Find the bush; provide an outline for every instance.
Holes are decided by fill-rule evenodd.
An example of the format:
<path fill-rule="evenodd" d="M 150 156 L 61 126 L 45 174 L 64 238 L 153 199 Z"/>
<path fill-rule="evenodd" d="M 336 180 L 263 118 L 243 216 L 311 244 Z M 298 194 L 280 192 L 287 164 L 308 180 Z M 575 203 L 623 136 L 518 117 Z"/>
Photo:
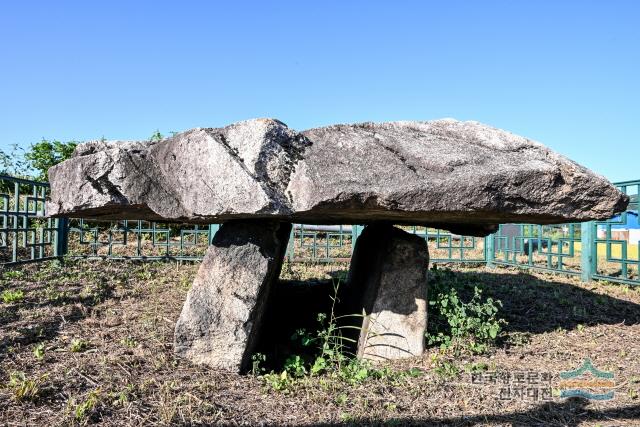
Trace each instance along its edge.
<path fill-rule="evenodd" d="M 457 283 L 451 270 L 432 269 L 432 275 L 433 279 L 429 289 L 429 317 L 427 339 L 429 345 L 439 345 L 443 349 L 448 349 L 457 354 L 466 351 L 473 353 L 484 353 L 495 342 L 503 327 L 507 322 L 497 316 L 502 305 L 501 301 L 490 298 L 483 299 L 481 290 L 474 284 L 464 283 L 466 284 Z M 465 301 L 458 291 L 462 288 L 472 288 L 473 296 Z"/>
<path fill-rule="evenodd" d="M 47 181 L 47 172 L 49 168 L 69 158 L 70 158 L 78 143 L 77 141 L 62 142 L 54 140 L 54 141 L 43 140 L 30 146 L 30 150 L 25 153 L 24 157 L 28 163 L 29 167 L 35 172 L 34 179 L 41 181 Z"/>
<path fill-rule="evenodd" d="M 11 151 L 7 152 L 0 150 L 0 174 L 8 175 L 21 178 L 42 181 L 48 181 L 47 172 L 49 168 L 71 157 L 75 149 L 79 142 L 75 141 L 70 141 L 64 142 L 56 140 L 48 140 L 44 139 L 39 142 L 31 145 L 27 150 L 16 144 L 11 145 Z M 157 130 L 148 138 L 152 141 L 160 141 L 165 137 Z M 7 191 L 12 189 L 12 187 L 4 188 L 2 183 L 0 183 L 0 190 Z"/>
<path fill-rule="evenodd" d="M 31 145 L 28 151 L 17 145 L 13 145 L 11 151 L 7 152 L 0 150 L 0 173 L 7 175 L 28 179 L 43 181 L 47 181 L 47 172 L 49 168 L 71 157 L 74 150 L 78 143 L 75 141 L 63 142 L 55 141 L 44 140 Z"/>

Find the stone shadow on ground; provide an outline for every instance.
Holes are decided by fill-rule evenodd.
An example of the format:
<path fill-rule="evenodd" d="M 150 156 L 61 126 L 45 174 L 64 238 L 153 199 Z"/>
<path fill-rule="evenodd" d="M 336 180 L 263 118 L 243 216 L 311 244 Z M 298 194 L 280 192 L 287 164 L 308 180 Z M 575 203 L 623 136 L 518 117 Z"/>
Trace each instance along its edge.
<path fill-rule="evenodd" d="M 562 328 L 569 330 L 575 329 L 579 325 L 618 324 L 623 323 L 628 325 L 640 323 L 640 305 L 635 303 L 592 291 L 583 287 L 554 280 L 546 280 L 524 272 L 514 274 L 484 271 L 456 271 L 439 268 L 437 272 L 430 270 L 428 282 L 431 288 L 436 283 L 456 287 L 466 300 L 472 297 L 474 287 L 479 287 L 484 298 L 491 297 L 502 301 L 503 306 L 499 313 L 509 323 L 503 329 L 508 332 L 526 332 L 536 334 L 553 331 Z"/>
<path fill-rule="evenodd" d="M 298 280 L 279 280 L 273 287 L 271 291 L 270 302 L 266 309 L 257 345 L 256 352 L 266 355 L 267 368 L 280 369 L 289 356 L 295 354 L 312 356 L 316 346 L 304 348 L 292 335 L 302 328 L 311 333 L 319 329 L 321 325 L 318 319 L 318 314 L 323 313 L 329 316 L 332 308 L 335 280 L 323 280 L 311 279 L 302 281 Z"/>
<path fill-rule="evenodd" d="M 569 427 L 576 427 L 590 421 L 602 421 L 609 424 L 612 420 L 618 421 L 623 420 L 640 420 L 640 405 L 633 405 L 620 408 L 595 409 L 589 407 L 589 401 L 583 398 L 570 398 L 562 401 L 545 403 L 528 410 L 508 412 L 503 414 L 494 414 L 462 415 L 458 417 L 442 418 L 429 417 L 425 418 L 398 418 L 385 420 L 382 424 L 380 420 L 360 418 L 351 422 L 325 424 L 335 426 L 360 425 L 428 425 L 465 426 L 488 425 L 534 426 L 563 425 Z"/>
<path fill-rule="evenodd" d="M 65 324 L 78 322 L 90 316 L 92 308 L 114 297 L 115 284 L 107 281 L 93 283 L 94 287 L 89 295 L 82 292 L 86 283 L 74 283 L 70 285 L 54 285 L 54 296 L 48 297 L 44 292 L 50 282 L 54 283 L 68 273 L 66 269 L 51 271 L 49 278 L 45 281 L 38 282 L 28 281 L 19 281 L 5 285 L 4 289 L 26 290 L 26 295 L 23 301 L 0 307 L 0 361 L 4 360 L 8 355 L 7 349 L 17 346 L 25 346 L 38 342 L 50 341 L 59 335 L 61 326 Z M 24 319 L 21 313 L 25 313 L 31 310 L 38 311 L 39 315 L 37 319 Z M 14 336 L 9 335 L 10 331 L 17 332 Z M 20 270 L 21 265 L 15 270 Z M 37 325 L 33 324 L 37 320 Z"/>
<path fill-rule="evenodd" d="M 481 289 L 483 298 L 489 297 L 500 300 L 503 305 L 498 314 L 509 323 L 503 327 L 505 332 L 511 332 L 537 334 L 556 331 L 559 327 L 568 330 L 576 329 L 580 325 L 592 325 L 635 324 L 640 323 L 640 305 L 576 285 L 555 280 L 544 279 L 525 272 L 512 273 L 474 270 L 466 271 L 437 268 L 437 271 L 429 270 L 428 285 L 432 290 L 437 285 L 455 287 L 466 302 L 471 298 L 475 287 Z M 318 313 L 330 314 L 334 287 L 338 283 L 338 299 L 341 290 L 347 286 L 344 271 L 338 270 L 327 273 L 333 279 L 325 280 L 316 279 L 304 280 L 280 280 L 274 288 L 273 300 L 266 313 L 260 342 L 257 352 L 265 354 L 275 367 L 281 367 L 288 355 L 312 353 L 313 348 L 296 347 L 292 337 L 296 330 L 303 328 L 310 332 L 317 330 L 320 325 L 317 319 Z M 343 314 L 339 303 L 336 308 L 337 314 Z"/>

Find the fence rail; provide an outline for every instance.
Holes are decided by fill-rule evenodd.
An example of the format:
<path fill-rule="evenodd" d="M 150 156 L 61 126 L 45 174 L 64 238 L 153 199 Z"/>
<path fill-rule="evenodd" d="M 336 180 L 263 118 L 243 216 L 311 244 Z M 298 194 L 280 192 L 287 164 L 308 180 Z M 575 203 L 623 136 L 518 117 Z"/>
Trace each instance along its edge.
<path fill-rule="evenodd" d="M 640 234 L 638 223 L 638 195 L 640 191 L 640 180 L 617 183 L 618 188 L 632 197 L 628 211 L 607 221 L 550 225 L 520 224 L 502 224 L 496 233 L 484 238 L 458 235 L 443 230 L 414 226 L 401 228 L 424 238 L 428 243 L 432 263 L 460 263 L 493 266 L 510 266 L 579 276 L 584 280 L 602 280 L 640 286 L 640 257 L 638 249 Z M 48 183 L 0 175 L 0 265 L 9 265 L 53 259 L 60 257 L 83 258 L 198 261 L 202 258 L 219 225 L 201 226 L 163 223 L 138 220 L 98 221 L 83 219 L 47 219 L 45 202 L 49 189 Z M 350 259 L 353 245 L 364 227 L 360 225 L 317 226 L 296 224 L 292 230 L 287 255 L 288 261 L 333 262 L 345 262 Z"/>

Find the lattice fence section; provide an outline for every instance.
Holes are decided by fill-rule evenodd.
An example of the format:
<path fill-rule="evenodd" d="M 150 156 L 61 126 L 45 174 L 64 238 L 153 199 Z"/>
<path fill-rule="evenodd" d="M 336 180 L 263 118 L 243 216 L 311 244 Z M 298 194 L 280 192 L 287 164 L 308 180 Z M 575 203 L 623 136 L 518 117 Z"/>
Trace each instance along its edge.
<path fill-rule="evenodd" d="M 522 224 L 505 224 L 500 226 L 498 232 L 487 238 L 493 240 L 492 249 L 489 257 L 491 263 L 499 265 L 507 265 L 532 268 L 568 274 L 580 274 L 581 268 L 580 247 L 581 233 L 579 224 L 542 225 Z"/>
<path fill-rule="evenodd" d="M 58 220 L 46 218 L 46 208 L 45 203 L 49 188 L 49 184 L 0 175 L 0 263 L 9 265 L 55 258 L 58 254 Z"/>
<path fill-rule="evenodd" d="M 593 257 L 595 265 L 593 278 L 636 285 L 640 283 L 640 255 L 638 250 L 640 243 L 640 230 L 638 226 L 638 196 L 640 192 L 640 180 L 635 180 L 615 184 L 621 191 L 629 195 L 631 200 L 626 212 L 607 221 L 598 222 L 594 225 L 596 238 L 593 250 L 598 255 Z"/>
<path fill-rule="evenodd" d="M 291 262 L 307 261 L 312 262 L 345 262 L 349 260 L 351 256 L 353 248 L 353 243 L 362 227 L 358 226 L 345 225 L 329 226 L 318 226 L 299 224 L 294 224 L 287 250 L 287 259 Z"/>
<path fill-rule="evenodd" d="M 217 225 L 205 226 L 178 224 L 169 224 L 138 220 L 127 220 L 106 222 L 102 221 L 92 221 L 81 219 L 73 219 L 69 221 L 68 240 L 68 257 L 159 260 L 164 259 L 187 260 L 201 260 L 218 227 Z"/>
<path fill-rule="evenodd" d="M 402 227 L 405 231 L 421 236 L 426 239 L 429 250 L 430 263 L 448 263 L 452 262 L 473 263 L 482 263 L 486 262 L 485 239 L 471 236 L 465 236 L 456 234 L 443 230 L 425 227 L 414 226 Z"/>

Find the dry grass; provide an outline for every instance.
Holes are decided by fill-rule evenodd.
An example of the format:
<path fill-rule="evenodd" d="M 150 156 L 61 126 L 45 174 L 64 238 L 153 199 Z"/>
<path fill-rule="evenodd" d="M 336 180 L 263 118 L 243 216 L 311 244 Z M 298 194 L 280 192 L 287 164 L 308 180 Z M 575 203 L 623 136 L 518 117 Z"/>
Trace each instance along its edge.
<path fill-rule="evenodd" d="M 23 300 L 0 305 L 0 425 L 109 425 L 296 424 L 390 424 L 499 425 L 640 425 L 640 289 L 597 283 L 582 284 L 575 279 L 506 269 L 457 269 L 456 280 L 475 284 L 504 302 L 503 316 L 510 322 L 496 347 L 487 355 L 452 357 L 431 348 L 423 357 L 391 363 L 393 369 L 420 368 L 425 374 L 415 377 L 373 379 L 355 386 L 327 377 L 305 379 L 284 393 L 271 391 L 260 379 L 197 367 L 174 357 L 172 350 L 173 326 L 198 265 L 190 264 L 99 261 L 74 261 L 65 263 L 47 262 L 3 271 L 0 290 L 24 290 Z M 471 370 L 548 372 L 553 374 L 552 387 L 557 387 L 559 371 L 576 368 L 586 356 L 599 368 L 615 372 L 617 388 L 614 400 L 602 402 L 554 398 L 545 402 L 528 399 L 498 400 L 499 385 L 471 383 Z M 298 280 L 344 276 L 346 264 L 284 266 L 282 278 Z"/>

